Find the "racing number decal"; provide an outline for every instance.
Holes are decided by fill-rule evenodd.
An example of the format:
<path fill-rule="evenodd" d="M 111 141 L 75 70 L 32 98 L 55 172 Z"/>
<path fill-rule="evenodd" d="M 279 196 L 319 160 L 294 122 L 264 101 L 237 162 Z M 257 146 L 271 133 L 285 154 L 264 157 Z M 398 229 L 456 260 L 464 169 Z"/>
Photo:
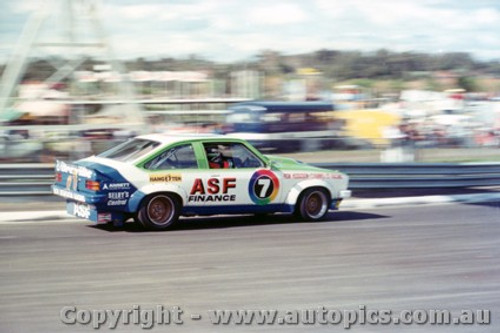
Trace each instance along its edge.
<path fill-rule="evenodd" d="M 257 182 L 256 186 L 261 186 L 261 190 L 259 194 L 258 195 L 259 198 L 265 198 L 269 196 L 268 190 L 271 190 L 272 192 L 272 188 L 271 184 L 272 182 L 270 178 L 266 177 L 261 177 Z"/>
<path fill-rule="evenodd" d="M 77 191 L 78 179 L 78 173 L 75 171 L 70 174 L 68 174 L 66 182 L 66 189 L 71 190 Z"/>
<path fill-rule="evenodd" d="M 269 170 L 257 170 L 252 176 L 250 180 L 248 189 L 251 200 L 258 205 L 264 205 L 269 203 L 275 199 L 278 193 L 279 189 L 279 181 L 275 174 Z"/>

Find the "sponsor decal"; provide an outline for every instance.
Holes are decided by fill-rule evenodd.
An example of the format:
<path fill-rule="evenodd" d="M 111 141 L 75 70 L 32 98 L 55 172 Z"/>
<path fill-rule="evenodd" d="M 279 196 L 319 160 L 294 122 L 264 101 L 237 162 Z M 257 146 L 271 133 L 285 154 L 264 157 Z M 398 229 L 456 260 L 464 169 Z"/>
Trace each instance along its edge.
<path fill-rule="evenodd" d="M 273 201 L 276 197 L 278 193 L 279 189 L 279 181 L 276 175 L 272 171 L 268 170 L 257 170 L 252 176 L 249 183 L 248 189 L 251 200 L 258 205 L 263 205 L 268 204 Z"/>
<path fill-rule="evenodd" d="M 108 206 L 118 206 L 125 205 L 127 204 L 127 200 L 125 199 L 121 200 L 108 200 L 107 205 Z"/>
<path fill-rule="evenodd" d="M 154 175 L 150 175 L 150 182 L 180 182 L 182 181 L 182 177 L 181 174 L 156 174 Z"/>
<path fill-rule="evenodd" d="M 84 196 L 67 190 L 61 189 L 56 187 L 55 189 L 54 187 L 53 193 L 56 195 L 77 201 L 84 202 L 85 202 L 85 198 Z"/>
<path fill-rule="evenodd" d="M 341 179 L 343 178 L 341 174 L 329 173 L 285 173 L 284 176 L 285 179 L 294 179 L 298 180 L 309 179 Z"/>
<path fill-rule="evenodd" d="M 236 195 L 229 193 L 230 190 L 236 188 L 236 178 L 223 178 L 222 180 L 218 178 L 211 178 L 206 181 L 206 184 L 201 178 L 197 178 L 194 182 L 188 198 L 188 202 L 228 202 L 236 200 Z"/>
<path fill-rule="evenodd" d="M 108 199 L 124 199 L 129 198 L 129 192 L 109 192 L 108 195 Z"/>
<path fill-rule="evenodd" d="M 190 195 L 188 198 L 188 202 L 233 202 L 237 199 L 235 194 L 230 194 L 232 195 Z"/>
<path fill-rule="evenodd" d="M 112 214 L 110 213 L 99 213 L 97 218 L 97 222 L 100 223 L 104 223 L 112 221 Z"/>
<path fill-rule="evenodd" d="M 90 206 L 85 204 L 74 203 L 73 206 L 73 215 L 79 217 L 86 219 L 89 219 L 91 212 Z"/>
<path fill-rule="evenodd" d="M 82 166 L 71 165 L 66 163 L 62 161 L 57 161 L 56 164 L 56 171 L 71 174 L 75 174 L 78 176 L 85 178 L 91 178 L 94 174 L 92 170 L 89 169 Z"/>
<path fill-rule="evenodd" d="M 126 205 L 128 199 L 130 195 L 129 192 L 109 192 L 108 194 L 108 198 L 107 205 L 110 206 L 117 206 Z"/>
<path fill-rule="evenodd" d="M 292 178 L 295 179 L 308 179 L 309 177 L 309 175 L 304 173 L 295 173 L 297 174 L 292 174 Z"/>
<path fill-rule="evenodd" d="M 119 190 L 129 190 L 131 186 L 130 187 L 130 183 L 104 183 L 102 189 L 104 190 L 108 190 L 112 191 Z"/>

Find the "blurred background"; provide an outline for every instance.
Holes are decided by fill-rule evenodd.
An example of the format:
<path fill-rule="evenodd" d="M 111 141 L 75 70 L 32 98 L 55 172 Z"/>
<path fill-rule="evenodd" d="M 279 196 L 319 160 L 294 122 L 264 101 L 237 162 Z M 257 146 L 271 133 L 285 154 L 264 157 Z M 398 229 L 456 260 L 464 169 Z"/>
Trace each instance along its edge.
<path fill-rule="evenodd" d="M 338 1 L 284 1 L 273 3 L 259 0 L 250 4 L 242 1 L 88 1 L 56 0 L 44 1 L 2 1 L 0 41 L 0 163 L 51 163 L 56 159 L 78 159 L 101 151 L 133 136 L 145 133 L 217 133 L 246 138 L 266 153 L 282 154 L 313 162 L 446 162 L 499 161 L 500 139 L 500 3 L 493 1 L 385 1 L 381 4 L 361 0 L 345 3 Z"/>

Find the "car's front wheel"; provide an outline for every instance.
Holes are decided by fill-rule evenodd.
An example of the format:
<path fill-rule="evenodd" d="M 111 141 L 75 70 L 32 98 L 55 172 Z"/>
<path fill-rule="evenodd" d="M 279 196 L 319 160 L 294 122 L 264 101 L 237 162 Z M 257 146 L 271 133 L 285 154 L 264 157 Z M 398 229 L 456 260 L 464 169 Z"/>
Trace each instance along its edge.
<path fill-rule="evenodd" d="M 139 221 L 146 229 L 153 230 L 163 230 L 171 228 L 178 220 L 180 212 L 181 206 L 178 199 L 174 196 L 170 194 L 158 194 L 152 196 L 145 200 L 140 209 L 137 216 Z"/>
<path fill-rule="evenodd" d="M 299 198 L 297 203 L 295 212 L 298 217 L 303 220 L 308 221 L 316 221 L 322 219 L 328 211 L 329 200 L 329 196 L 326 190 L 319 188 L 312 188 L 304 191 Z"/>

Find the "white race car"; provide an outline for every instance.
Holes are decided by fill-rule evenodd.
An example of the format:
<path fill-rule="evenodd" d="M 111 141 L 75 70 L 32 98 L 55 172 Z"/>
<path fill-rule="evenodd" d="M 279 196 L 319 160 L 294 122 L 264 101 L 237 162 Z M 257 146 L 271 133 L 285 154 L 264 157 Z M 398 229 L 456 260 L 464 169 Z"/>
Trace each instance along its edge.
<path fill-rule="evenodd" d="M 347 190 L 348 176 L 340 172 L 315 167 L 287 158 L 263 155 L 246 141 L 222 136 L 168 136 L 156 134 L 136 137 L 96 156 L 92 156 L 73 163 L 56 161 L 56 182 L 52 187 L 53 193 L 67 199 L 67 213 L 99 223 L 112 222 L 116 225 L 120 225 L 129 218 L 133 218 L 149 230 L 160 230 L 170 228 L 177 222 L 180 215 L 201 215 L 285 212 L 294 213 L 303 220 L 319 220 L 331 209 L 337 209 L 342 199 L 350 196 L 351 191 Z"/>

